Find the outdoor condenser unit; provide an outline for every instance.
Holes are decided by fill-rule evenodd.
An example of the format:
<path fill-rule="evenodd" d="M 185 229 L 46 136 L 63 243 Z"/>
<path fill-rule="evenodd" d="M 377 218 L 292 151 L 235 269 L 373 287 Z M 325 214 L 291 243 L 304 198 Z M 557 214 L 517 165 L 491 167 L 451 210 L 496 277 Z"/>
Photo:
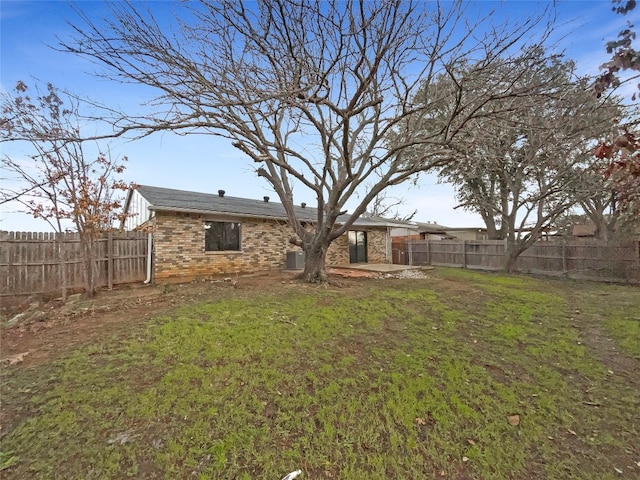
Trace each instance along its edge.
<path fill-rule="evenodd" d="M 303 251 L 287 251 L 286 258 L 286 269 L 291 270 L 300 270 L 304 269 L 305 256 Z"/>

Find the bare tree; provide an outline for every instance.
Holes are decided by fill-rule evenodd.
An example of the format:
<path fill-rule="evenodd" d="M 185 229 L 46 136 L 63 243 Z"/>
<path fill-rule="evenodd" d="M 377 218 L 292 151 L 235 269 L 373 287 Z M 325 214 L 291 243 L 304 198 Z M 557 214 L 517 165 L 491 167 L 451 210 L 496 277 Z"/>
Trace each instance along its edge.
<path fill-rule="evenodd" d="M 600 239 L 605 240 L 609 240 L 615 231 L 619 216 L 616 211 L 617 197 L 616 193 L 611 183 L 604 177 L 608 166 L 598 159 L 594 161 L 589 159 L 590 165 L 584 166 L 580 169 L 581 181 L 581 192 L 580 199 L 578 204 L 587 218 L 595 227 L 595 236 Z"/>
<path fill-rule="evenodd" d="M 580 201 L 589 207 L 595 198 L 592 183 L 586 182 L 594 159 L 592 150 L 604 127 L 608 128 L 623 112 L 612 97 L 605 105 L 590 94 L 587 79 L 577 80 L 573 76 L 574 64 L 556 56 L 547 56 L 543 50 L 538 50 L 532 58 L 538 58 L 535 66 L 526 61 L 522 64 L 523 69 L 516 80 L 510 79 L 507 88 L 518 90 L 524 88 L 530 95 L 516 99 L 510 98 L 491 106 L 499 111 L 473 122 L 475 128 L 466 130 L 467 136 L 457 143 L 458 160 L 443 167 L 440 172 L 442 180 L 456 186 L 459 207 L 478 212 L 485 220 L 490 238 L 505 239 L 508 245 L 504 268 L 508 271 L 512 270 L 519 255 L 533 244 L 548 229 L 552 226 L 557 218 Z"/>
<path fill-rule="evenodd" d="M 404 222 L 410 222 L 417 213 L 417 209 L 414 209 L 412 213 L 404 215 L 400 214 L 399 207 L 406 204 L 406 199 L 387 195 L 385 190 L 374 197 L 365 214 L 372 217 L 379 217 L 388 218 Z"/>
<path fill-rule="evenodd" d="M 131 3 L 114 3 L 109 18 L 97 23 L 83 13 L 81 25 L 75 25 L 76 38 L 61 43 L 64 50 L 87 57 L 106 68 L 104 75 L 117 80 L 140 83 L 155 88 L 159 95 L 151 102 L 155 113 L 141 116 L 120 115 L 113 118 L 117 135 L 136 130 L 140 136 L 161 130 L 207 133 L 224 137 L 256 163 L 256 173 L 271 185 L 282 202 L 295 235 L 290 241 L 306 252 L 303 278 L 310 282 L 326 282 L 325 256 L 331 242 L 348 231 L 356 220 L 386 187 L 399 184 L 417 174 L 453 160 L 449 145 L 478 111 L 478 107 L 505 95 L 491 91 L 466 92 L 467 84 L 461 81 L 457 84 L 465 99 L 450 110 L 446 128 L 437 127 L 418 138 L 407 131 L 408 120 L 428 119 L 435 105 L 414 104 L 413 98 L 418 89 L 461 62 L 474 63 L 474 75 L 490 80 L 496 64 L 505 62 L 539 28 L 545 15 L 516 24 L 490 25 L 491 12 L 481 16 L 475 3 L 453 2 L 334 0 L 327 1 L 263 0 L 250 4 L 230 0 L 200 1 L 179 6 L 176 25 L 161 25 L 150 10 Z M 295 188 L 310 189 L 317 199 L 317 220 L 311 229 L 297 218 L 293 198 Z M 407 162 L 403 153 L 421 143 L 442 146 L 438 155 L 426 155 Z M 336 226 L 336 218 L 345 211 L 346 202 L 369 185 L 346 222 Z M 386 141 L 392 131 L 397 133 L 393 146 Z"/>
<path fill-rule="evenodd" d="M 574 226 L 591 224 L 594 228 L 593 236 L 604 241 L 612 239 L 620 224 L 619 217 L 616 211 L 616 194 L 604 176 L 605 167 L 601 166 L 598 161 L 587 168 L 582 167 L 575 173 L 581 178 L 580 195 L 580 200 L 572 207 L 560 215 L 550 224 L 550 228 L 560 235 L 572 235 Z"/>
<path fill-rule="evenodd" d="M 129 187 L 117 177 L 123 171 L 126 158 L 114 159 L 109 152 L 98 154 L 94 159 L 88 159 L 85 153 L 79 125 L 79 104 L 74 98 L 64 95 L 50 83 L 46 85 L 46 91 L 35 88 L 35 99 L 30 96 L 27 85 L 19 81 L 13 94 L 4 91 L 0 96 L 0 143 L 13 143 L 26 144 L 29 154 L 25 157 L 5 154 L 1 160 L 2 167 L 13 181 L 5 181 L 0 191 L 0 203 L 17 202 L 28 213 L 47 222 L 60 236 L 68 230 L 67 220 L 79 234 L 85 275 L 85 289 L 88 295 L 93 295 L 96 287 L 96 266 L 95 241 L 100 233 L 111 228 L 114 221 L 120 216 L 121 203 L 116 197 L 117 192 Z M 66 299 L 67 284 L 65 258 L 61 257 L 63 299 Z M 63 250 L 60 243 L 57 249 L 62 256 Z"/>

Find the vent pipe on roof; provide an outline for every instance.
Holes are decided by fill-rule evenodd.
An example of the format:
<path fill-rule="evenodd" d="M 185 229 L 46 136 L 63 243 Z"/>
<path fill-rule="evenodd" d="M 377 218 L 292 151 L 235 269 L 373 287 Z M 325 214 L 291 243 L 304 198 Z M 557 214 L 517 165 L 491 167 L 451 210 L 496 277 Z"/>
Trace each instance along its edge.
<path fill-rule="evenodd" d="M 223 190 L 218 190 L 218 193 L 219 197 L 224 197 L 225 193 L 225 191 Z"/>
<path fill-rule="evenodd" d="M 269 198 L 268 196 L 264 196 L 263 199 L 265 203 L 268 203 L 269 199 Z"/>
<path fill-rule="evenodd" d="M 301 203 L 301 208 L 306 208 L 306 203 L 302 202 L 304 203 Z"/>

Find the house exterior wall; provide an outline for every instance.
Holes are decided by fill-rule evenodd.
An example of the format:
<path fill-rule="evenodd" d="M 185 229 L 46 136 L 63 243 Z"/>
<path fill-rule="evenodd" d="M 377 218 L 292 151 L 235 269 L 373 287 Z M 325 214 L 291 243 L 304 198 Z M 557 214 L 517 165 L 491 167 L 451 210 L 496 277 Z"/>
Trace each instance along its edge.
<path fill-rule="evenodd" d="M 472 241 L 479 240 L 487 240 L 488 238 L 485 229 L 465 229 L 457 230 L 451 229 L 446 232 L 453 237 L 460 240 L 468 240 Z"/>
<path fill-rule="evenodd" d="M 349 263 L 349 253 L 348 236 L 345 234 L 334 240 L 328 249 L 326 258 L 327 264 L 332 265 L 337 265 Z"/>
<path fill-rule="evenodd" d="M 456 230 L 448 229 L 440 233 L 423 232 L 416 235 L 398 235 L 392 237 L 394 242 L 410 240 L 444 240 L 451 239 L 475 241 L 476 240 L 488 240 L 485 230 L 477 230 L 473 229 L 469 230 Z"/>
<path fill-rule="evenodd" d="M 127 212 L 128 214 L 124 221 L 124 229 L 128 231 L 136 230 L 141 225 L 150 220 L 151 216 L 151 213 L 148 208 L 150 203 L 136 190 L 133 190 L 130 198 Z"/>
<path fill-rule="evenodd" d="M 192 278 L 225 274 L 242 273 L 281 268 L 285 268 L 286 252 L 298 248 L 288 243 L 292 233 L 288 226 L 274 221 L 248 220 L 209 217 L 201 215 L 173 213 L 158 213 L 155 218 L 154 233 L 154 272 L 156 282 L 171 278 Z M 205 236 L 204 222 L 210 220 L 217 221 L 236 221 L 241 223 L 241 251 L 204 252 Z"/>
<path fill-rule="evenodd" d="M 367 230 L 367 263 L 388 263 L 388 251 L 390 251 L 390 246 L 386 230 Z M 346 234 L 334 240 L 327 253 L 327 263 L 331 265 L 342 265 L 350 263 L 349 250 L 348 235 Z"/>
<path fill-rule="evenodd" d="M 406 240 L 420 240 L 424 239 L 424 233 L 422 234 L 419 233 L 414 235 L 400 236 L 393 237 L 393 241 L 396 242 L 396 241 L 400 241 L 404 242 Z"/>
<path fill-rule="evenodd" d="M 410 237 L 416 236 L 417 239 L 419 235 L 419 229 L 415 226 L 410 226 L 412 227 L 406 226 L 408 227 L 395 227 L 390 229 L 390 234 L 392 238 L 399 237 Z"/>
<path fill-rule="evenodd" d="M 372 230 L 367 232 L 368 263 L 389 263 L 388 257 L 388 253 L 390 249 L 390 241 L 385 230 Z"/>
<path fill-rule="evenodd" d="M 288 242 L 294 232 L 285 223 L 268 220 L 246 219 L 225 217 L 221 218 L 195 214 L 157 212 L 153 219 L 154 249 L 154 280 L 161 283 L 171 279 L 182 280 L 219 275 L 239 274 L 264 270 L 283 269 L 286 265 L 286 252 L 299 249 Z M 241 251 L 205 252 L 205 221 L 232 221 L 241 223 Z M 368 258 L 369 263 L 387 263 L 387 236 L 385 230 L 371 230 L 367 232 Z M 346 234 L 333 241 L 327 253 L 327 264 L 349 264 L 348 236 Z"/>

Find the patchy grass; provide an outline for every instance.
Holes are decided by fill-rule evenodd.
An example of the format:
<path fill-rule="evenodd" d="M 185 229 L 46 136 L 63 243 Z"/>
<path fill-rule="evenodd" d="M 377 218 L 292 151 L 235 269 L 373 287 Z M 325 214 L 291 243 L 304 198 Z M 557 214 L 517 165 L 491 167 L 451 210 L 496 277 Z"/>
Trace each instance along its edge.
<path fill-rule="evenodd" d="M 600 325 L 609 337 L 615 339 L 616 345 L 628 355 L 640 360 L 640 304 L 637 296 L 629 294 L 630 289 L 614 285 L 586 284 L 572 294 L 576 297 L 577 309 L 575 313 L 579 316 L 590 316 L 592 321 Z"/>
<path fill-rule="evenodd" d="M 2 440 L 0 467 L 5 478 L 129 478 L 274 479 L 300 467 L 305 478 L 610 479 L 640 475 L 638 378 L 612 369 L 597 344 L 590 346 L 586 331 L 612 335 L 630 362 L 637 353 L 639 289 L 606 285 L 613 301 L 603 310 L 597 285 L 441 269 L 431 280 L 362 281 L 356 289 L 306 289 L 296 294 L 280 292 L 231 293 L 228 299 L 181 306 L 150 322 L 144 334 L 79 350 L 52 365 L 3 372 L 5 410 L 10 411 L 11 425 Z"/>

